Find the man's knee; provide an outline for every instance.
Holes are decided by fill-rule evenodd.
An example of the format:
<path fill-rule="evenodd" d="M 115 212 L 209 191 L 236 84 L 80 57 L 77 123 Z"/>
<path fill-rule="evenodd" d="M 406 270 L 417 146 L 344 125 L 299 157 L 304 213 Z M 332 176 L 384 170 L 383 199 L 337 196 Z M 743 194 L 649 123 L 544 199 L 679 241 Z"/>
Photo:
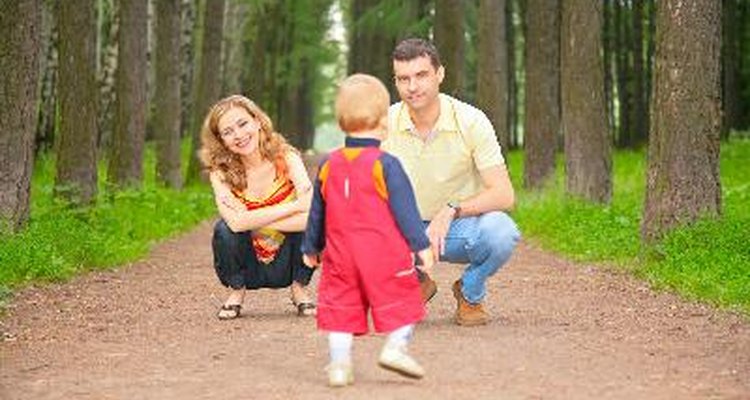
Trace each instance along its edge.
<path fill-rule="evenodd" d="M 494 211 L 482 215 L 479 220 L 479 240 L 485 243 L 485 244 L 490 251 L 506 259 L 508 258 L 515 247 L 520 238 L 520 233 L 514 221 L 504 212 Z"/>

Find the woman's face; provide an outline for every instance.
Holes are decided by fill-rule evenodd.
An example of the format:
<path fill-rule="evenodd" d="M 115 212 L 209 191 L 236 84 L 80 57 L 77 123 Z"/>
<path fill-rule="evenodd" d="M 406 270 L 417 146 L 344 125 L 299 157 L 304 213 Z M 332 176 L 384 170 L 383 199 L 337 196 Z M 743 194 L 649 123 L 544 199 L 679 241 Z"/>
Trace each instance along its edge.
<path fill-rule="evenodd" d="M 232 107 L 219 118 L 217 125 L 219 136 L 225 145 L 230 151 L 239 155 L 249 155 L 257 151 L 259 146 L 260 128 L 260 124 L 258 120 L 251 115 L 243 107 Z"/>

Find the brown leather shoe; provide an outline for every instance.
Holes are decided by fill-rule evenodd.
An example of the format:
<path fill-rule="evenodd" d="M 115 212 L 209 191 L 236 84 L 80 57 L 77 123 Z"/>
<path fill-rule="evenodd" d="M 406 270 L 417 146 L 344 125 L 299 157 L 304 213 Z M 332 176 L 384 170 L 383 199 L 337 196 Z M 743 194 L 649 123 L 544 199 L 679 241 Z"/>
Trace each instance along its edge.
<path fill-rule="evenodd" d="M 475 304 L 469 303 L 464 297 L 461 290 L 462 284 L 461 279 L 455 281 L 452 287 L 453 293 L 457 301 L 457 309 L 455 315 L 456 324 L 464 326 L 472 326 L 483 325 L 488 322 L 489 318 L 481 303 Z"/>
<path fill-rule="evenodd" d="M 423 302 L 426 304 L 434 297 L 437 291 L 437 286 L 434 280 L 425 274 L 424 280 L 420 281 L 420 288 Z"/>

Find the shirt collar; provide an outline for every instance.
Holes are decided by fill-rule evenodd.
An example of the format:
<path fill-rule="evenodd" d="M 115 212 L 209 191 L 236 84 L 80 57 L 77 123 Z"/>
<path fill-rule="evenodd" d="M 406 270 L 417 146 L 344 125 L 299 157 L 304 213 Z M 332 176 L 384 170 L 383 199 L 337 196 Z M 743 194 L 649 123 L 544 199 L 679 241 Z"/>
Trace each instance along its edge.
<path fill-rule="evenodd" d="M 454 108 L 451 102 L 451 97 L 442 93 L 439 93 L 440 109 L 440 114 L 432 131 L 434 133 L 446 131 L 459 131 L 454 114 Z M 399 112 L 398 119 L 398 126 L 400 131 L 405 131 L 410 133 L 414 133 L 414 124 L 410 118 L 407 105 L 402 102 Z"/>
<path fill-rule="evenodd" d="M 349 137 L 345 137 L 345 147 L 353 148 L 364 147 L 379 147 L 381 142 L 380 140 L 372 138 L 365 138 Z"/>

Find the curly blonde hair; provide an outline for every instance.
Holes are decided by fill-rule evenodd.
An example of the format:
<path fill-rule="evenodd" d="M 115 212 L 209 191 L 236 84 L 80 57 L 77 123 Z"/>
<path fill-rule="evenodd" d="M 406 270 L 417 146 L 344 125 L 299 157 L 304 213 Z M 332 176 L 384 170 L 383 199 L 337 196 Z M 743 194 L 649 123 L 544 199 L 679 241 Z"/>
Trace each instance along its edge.
<path fill-rule="evenodd" d="M 260 123 L 259 149 L 261 157 L 274 163 L 277 176 L 287 176 L 288 172 L 285 157 L 288 151 L 297 152 L 280 133 L 274 131 L 272 121 L 264 111 L 252 101 L 243 95 L 233 95 L 220 100 L 213 105 L 205 119 L 201 131 L 201 146 L 198 156 L 205 168 L 209 171 L 221 171 L 225 181 L 231 188 L 242 191 L 247 187 L 245 169 L 239 156 L 228 149 L 221 138 L 218 126 L 219 119 L 232 108 L 242 108 Z"/>

